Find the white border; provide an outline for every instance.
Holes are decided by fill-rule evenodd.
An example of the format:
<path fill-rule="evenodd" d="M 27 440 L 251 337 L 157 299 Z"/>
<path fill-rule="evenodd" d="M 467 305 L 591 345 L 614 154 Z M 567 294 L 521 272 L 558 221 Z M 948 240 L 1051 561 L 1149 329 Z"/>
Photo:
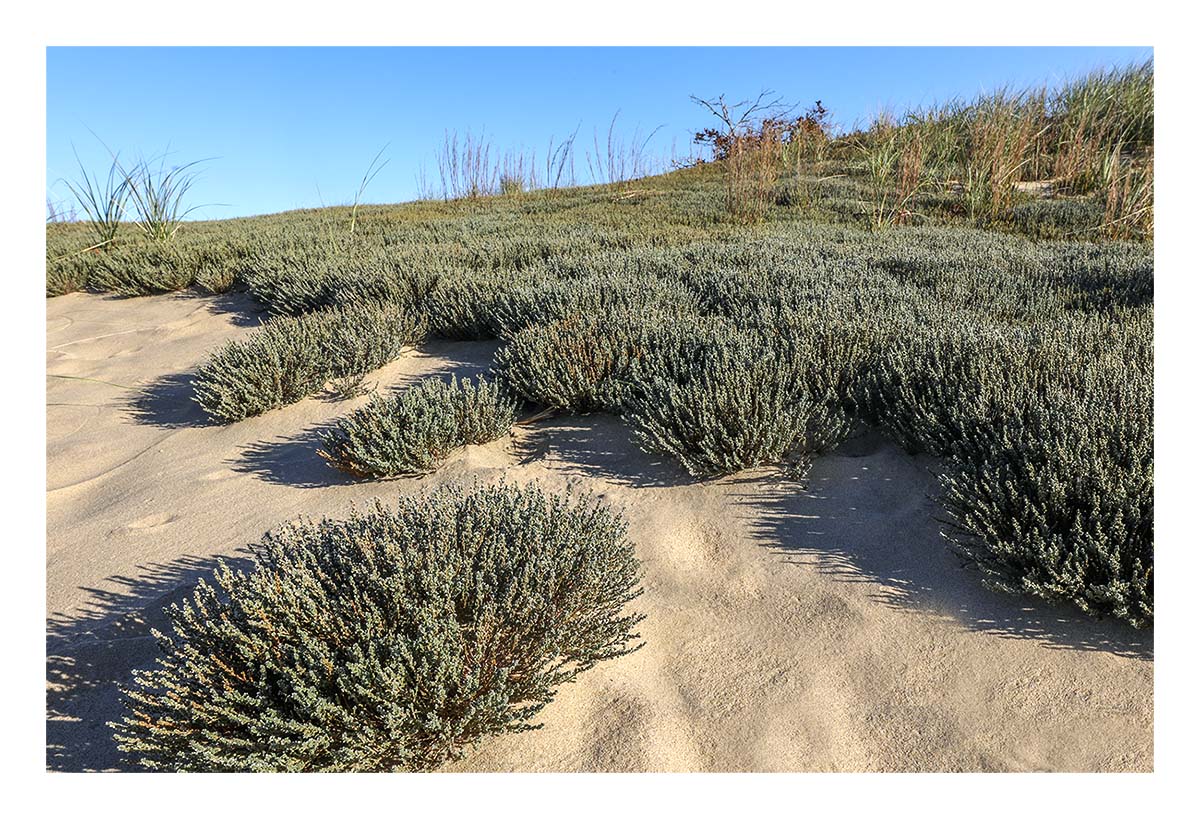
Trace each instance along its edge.
<path fill-rule="evenodd" d="M 7 443 L 4 467 L 7 567 L 3 601 L 9 661 L 3 676 L 6 735 L 2 750 L 7 802 L 15 808 L 20 796 L 38 798 L 41 813 L 87 817 L 148 814 L 235 816 L 264 811 L 327 816 L 361 810 L 394 813 L 635 815 L 688 813 L 738 815 L 761 809 L 790 814 L 968 816 L 1164 813 L 1189 783 L 1195 742 L 1195 663 L 1190 648 L 1194 610 L 1195 539 L 1188 517 L 1195 449 L 1191 432 L 1196 266 L 1190 241 L 1196 231 L 1196 142 L 1194 28 L 1167 3 L 965 3 L 743 4 L 613 2 L 574 5 L 561 2 L 423 4 L 417 9 L 397 2 L 330 4 L 228 2 L 87 4 L 61 0 L 5 25 L 4 44 L 6 175 L 15 194 L 3 199 L 8 293 L 3 326 L 10 369 L 3 406 Z M 114 45 L 1095 45 L 1154 45 L 1157 81 L 1156 372 L 1158 582 L 1156 608 L 1156 772 L 1150 775 L 493 775 L 249 777 L 48 775 L 44 770 L 44 660 L 45 518 L 43 236 L 45 133 L 45 49 L 47 45 Z"/>

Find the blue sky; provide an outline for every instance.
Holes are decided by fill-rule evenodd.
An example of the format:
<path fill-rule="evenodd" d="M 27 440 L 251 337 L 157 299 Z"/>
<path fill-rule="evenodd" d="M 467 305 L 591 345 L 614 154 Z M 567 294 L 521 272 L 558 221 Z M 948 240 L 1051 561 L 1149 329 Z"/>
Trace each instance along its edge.
<path fill-rule="evenodd" d="M 77 175 L 72 144 L 89 170 L 106 170 L 109 156 L 97 137 L 124 157 L 169 151 L 177 164 L 211 156 L 191 193 L 191 204 L 218 203 L 195 212 L 194 218 L 221 218 L 349 202 L 370 160 L 386 143 L 388 164 L 368 188 L 366 201 L 399 202 L 417 197 L 417 173 L 423 162 L 436 181 L 435 154 L 446 130 L 485 130 L 496 148 L 543 148 L 551 135 L 561 138 L 580 125 L 576 167 L 582 183 L 588 180 L 582 149 L 619 109 L 618 129 L 627 135 L 661 126 L 650 147 L 655 153 L 687 152 L 690 133 L 710 123 L 688 95 L 744 98 L 770 88 L 790 101 L 822 100 L 837 122 L 848 125 L 887 107 L 898 109 L 996 88 L 1057 81 L 1095 68 L 1144 59 L 1152 54 L 1149 47 L 1045 48 L 757 48 L 51 48 L 47 50 L 47 187 L 51 200 L 70 200 L 63 178 Z"/>

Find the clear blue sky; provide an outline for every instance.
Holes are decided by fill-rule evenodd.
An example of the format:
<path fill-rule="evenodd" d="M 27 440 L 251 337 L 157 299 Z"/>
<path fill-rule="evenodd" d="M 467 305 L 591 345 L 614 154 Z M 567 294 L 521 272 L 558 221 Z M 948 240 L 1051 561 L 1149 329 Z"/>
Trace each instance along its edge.
<path fill-rule="evenodd" d="M 61 178 L 76 175 L 72 143 L 90 170 L 106 170 L 108 155 L 91 131 L 124 156 L 160 153 L 169 146 L 177 163 L 213 156 L 193 189 L 191 203 L 225 203 L 196 212 L 194 218 L 221 218 L 349 202 L 367 165 L 386 142 L 389 163 L 366 192 L 369 202 L 398 202 L 417 197 L 416 173 L 424 161 L 436 179 L 435 154 L 445 129 L 485 129 L 496 147 L 543 147 L 551 134 L 561 138 L 581 123 L 577 171 L 587 178 L 581 147 L 620 110 L 618 125 L 626 134 L 661 126 L 651 148 L 665 154 L 674 143 L 685 154 L 691 132 L 709 123 L 688 95 L 742 98 L 768 88 L 795 102 L 821 99 L 839 124 L 849 125 L 887 106 L 898 109 L 996 88 L 1052 82 L 1095 68 L 1144 59 L 1152 54 L 1150 47 L 1044 48 L 820 48 L 48 48 L 47 52 L 47 186 L 51 200 L 70 198 Z"/>

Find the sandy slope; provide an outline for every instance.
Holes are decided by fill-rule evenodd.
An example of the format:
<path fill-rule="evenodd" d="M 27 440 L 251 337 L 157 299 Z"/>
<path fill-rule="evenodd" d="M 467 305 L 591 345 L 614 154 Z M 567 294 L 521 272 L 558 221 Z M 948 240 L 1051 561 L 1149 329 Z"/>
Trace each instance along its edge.
<path fill-rule="evenodd" d="M 542 730 L 492 739 L 451 768 L 462 770 L 1144 770 L 1152 768 L 1152 636 L 1110 622 L 1096 623 L 1065 609 L 988 593 L 938 536 L 932 462 L 911 458 L 869 432 L 816 464 L 806 490 L 765 471 L 697 485 L 675 467 L 638 451 L 621 423 L 607 416 L 559 418 L 519 429 L 512 439 L 463 451 L 433 477 L 380 484 L 347 484 L 314 454 L 314 430 L 358 403 L 311 400 L 228 428 L 205 427 L 189 396 L 187 373 L 221 340 L 247 332 L 259 320 L 243 298 L 160 297 L 126 300 L 73 294 L 47 301 L 48 570 L 48 768 L 72 770 L 121 766 L 104 723 L 117 714 L 116 686 L 155 655 L 149 627 L 163 624 L 159 610 L 214 564 L 294 514 L 340 514 L 355 500 L 413 492 L 446 480 L 540 480 L 550 488 L 587 487 L 626 511 L 645 571 L 643 650 L 585 674 L 542 713 Z M 430 342 L 371 378 L 387 385 L 434 372 L 471 372 L 487 366 L 494 344 Z"/>

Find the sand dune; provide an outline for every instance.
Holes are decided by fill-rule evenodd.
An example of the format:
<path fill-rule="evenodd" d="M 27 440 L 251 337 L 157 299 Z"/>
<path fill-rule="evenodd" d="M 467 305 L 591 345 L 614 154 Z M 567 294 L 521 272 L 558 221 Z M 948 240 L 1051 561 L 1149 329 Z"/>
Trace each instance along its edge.
<path fill-rule="evenodd" d="M 555 418 L 517 429 L 512 438 L 462 451 L 432 477 L 351 484 L 317 457 L 314 444 L 320 427 L 363 401 L 333 402 L 317 398 L 228 427 L 208 427 L 190 396 L 189 372 L 221 341 L 247 332 L 260 319 L 243 297 L 169 296 L 126 300 L 76 294 L 47 301 L 48 615 L 48 768 L 64 770 L 115 769 L 122 765 L 104 722 L 118 715 L 117 686 L 156 654 L 150 628 L 163 625 L 161 609 L 222 558 L 237 559 L 244 545 L 293 515 L 341 515 L 352 502 L 422 490 L 445 481 L 539 480 L 549 488 L 588 488 L 626 513 L 645 571 L 643 650 L 595 668 L 567 687 L 541 715 L 542 730 L 488 740 L 452 770 L 854 770 L 1149 770 L 1152 766 L 1152 634 L 1092 620 L 1064 608 L 988 592 L 940 538 L 933 460 L 912 458 L 869 431 L 816 463 L 805 488 L 766 469 L 714 482 L 692 483 L 678 467 L 637 450 L 621 422 L 606 415 Z M 486 369 L 496 344 L 429 342 L 367 379 L 386 386 L 432 374 Z"/>

